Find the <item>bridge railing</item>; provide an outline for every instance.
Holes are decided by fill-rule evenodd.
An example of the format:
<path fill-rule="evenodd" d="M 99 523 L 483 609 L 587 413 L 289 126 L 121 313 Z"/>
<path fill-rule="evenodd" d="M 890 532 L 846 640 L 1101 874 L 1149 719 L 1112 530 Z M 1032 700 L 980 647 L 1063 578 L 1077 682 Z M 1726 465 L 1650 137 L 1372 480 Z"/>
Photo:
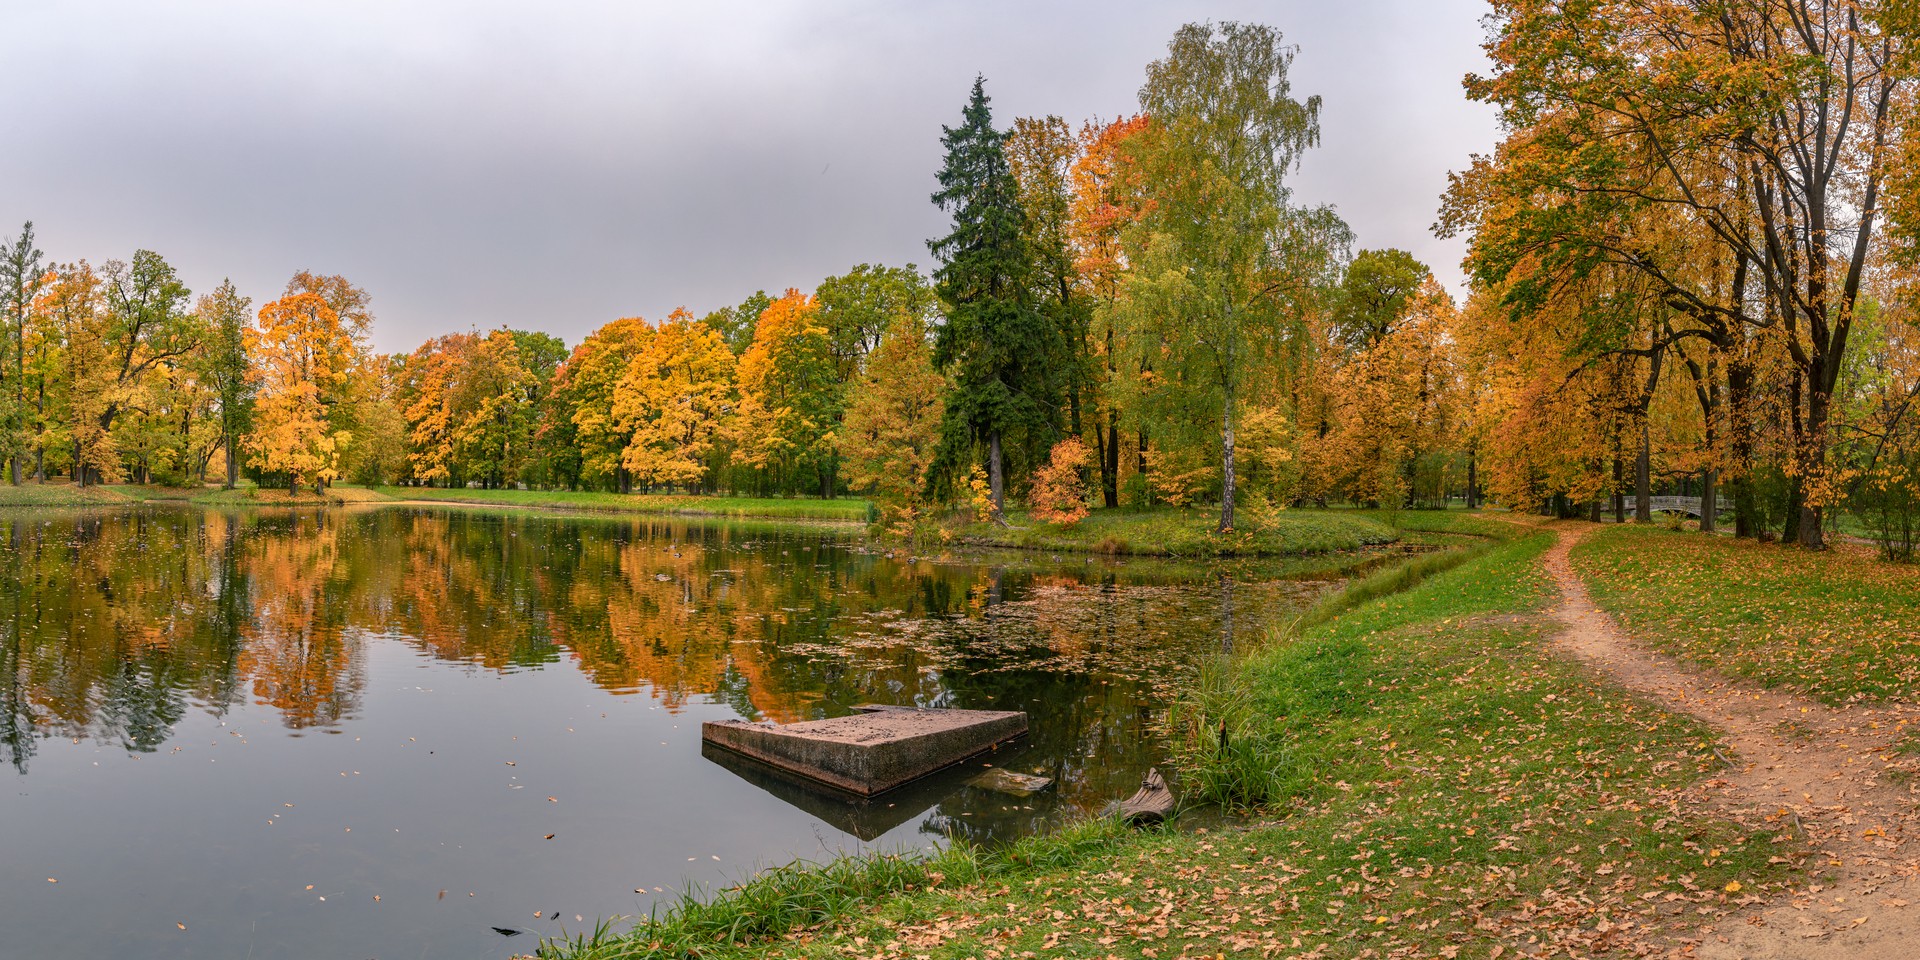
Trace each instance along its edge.
<path fill-rule="evenodd" d="M 1650 498 L 1650 511 L 1684 513 L 1696 517 L 1700 516 L 1703 509 L 1703 498 L 1697 497 L 1669 496 L 1655 496 Z M 1728 498 L 1718 498 L 1716 505 L 1716 513 L 1727 513 L 1732 511 L 1732 504 Z M 1610 512 L 1612 504 L 1610 499 L 1601 501 L 1602 513 Z M 1625 499 L 1625 503 L 1630 512 L 1635 506 L 1635 499 L 1630 496 Z"/>

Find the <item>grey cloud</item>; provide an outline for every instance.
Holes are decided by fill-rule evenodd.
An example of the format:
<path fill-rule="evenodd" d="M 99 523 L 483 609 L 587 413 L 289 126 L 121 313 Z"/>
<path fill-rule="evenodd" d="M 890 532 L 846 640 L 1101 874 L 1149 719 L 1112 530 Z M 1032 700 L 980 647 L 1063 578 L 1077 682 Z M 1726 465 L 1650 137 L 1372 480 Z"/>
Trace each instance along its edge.
<path fill-rule="evenodd" d="M 273 296 L 296 268 L 345 273 L 374 294 L 377 346 L 397 351 L 443 331 L 504 325 L 545 329 L 572 341 L 617 315 L 660 317 L 681 304 L 702 313 L 760 288 L 804 287 L 860 261 L 929 263 L 924 243 L 944 222 L 929 202 L 941 123 L 954 123 L 973 74 L 986 74 L 998 119 L 1055 112 L 1076 121 L 1130 113 L 1143 68 L 1183 21 L 1254 19 L 1278 25 L 1299 46 L 1295 91 L 1325 96 L 1324 146 L 1306 159 L 1295 183 L 1298 200 L 1337 204 L 1365 246 L 1405 246 L 1457 285 L 1460 248 L 1427 235 L 1446 172 L 1494 143 L 1491 112 L 1462 98 L 1459 77 L 1479 67 L 1480 5 L 1462 0 L 1346 3 L 992 3 L 689 4 L 323 3 L 9 3 L 0 15 L 0 58 L 10 77 L 0 110 L 0 233 L 32 217 L 51 257 L 105 260 L 145 246 L 164 253 L 199 291 L 230 275 L 255 300 Z"/>

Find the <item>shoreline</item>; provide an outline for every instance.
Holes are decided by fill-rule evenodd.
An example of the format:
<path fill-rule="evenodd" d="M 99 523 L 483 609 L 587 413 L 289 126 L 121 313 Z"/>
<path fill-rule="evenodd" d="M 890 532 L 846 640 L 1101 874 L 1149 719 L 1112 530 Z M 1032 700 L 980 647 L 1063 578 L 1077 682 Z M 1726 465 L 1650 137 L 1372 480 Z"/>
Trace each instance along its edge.
<path fill-rule="evenodd" d="M 1586 952 L 1631 931 L 1635 940 L 1684 938 L 1724 919 L 1755 896 L 1779 897 L 1800 874 L 1802 859 L 1772 826 L 1741 824 L 1697 799 L 1703 785 L 1726 769 L 1716 731 L 1597 680 L 1555 650 L 1557 589 L 1541 563 L 1557 537 L 1551 528 L 1452 512 L 1400 515 L 1401 531 L 1457 541 L 1457 548 L 1415 554 L 1355 578 L 1295 624 L 1218 665 L 1178 697 L 1168 728 L 1187 769 L 1177 792 L 1190 810 L 1198 798 L 1248 815 L 1235 825 L 1131 831 L 1097 818 L 991 851 L 957 844 L 923 856 L 868 855 L 767 869 L 723 890 L 689 890 L 675 906 L 630 928 L 609 919 L 570 939 L 543 941 L 536 955 L 544 960 L 703 956 L 708 958 L 1079 954 L 1159 959 L 1227 945 L 1294 955 L 1365 946 L 1382 955 L 1485 955 L 1531 937 Z"/>

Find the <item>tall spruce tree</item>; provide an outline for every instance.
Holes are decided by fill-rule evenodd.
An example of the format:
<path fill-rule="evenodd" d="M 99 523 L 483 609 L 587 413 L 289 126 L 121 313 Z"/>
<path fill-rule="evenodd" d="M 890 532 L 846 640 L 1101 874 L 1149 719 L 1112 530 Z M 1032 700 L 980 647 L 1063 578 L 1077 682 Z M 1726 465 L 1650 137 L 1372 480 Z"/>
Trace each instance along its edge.
<path fill-rule="evenodd" d="M 1019 190 L 1004 151 L 1005 136 L 994 128 L 983 78 L 976 78 L 959 127 L 942 127 L 946 157 L 932 201 L 953 216 L 953 231 L 928 245 L 941 265 L 935 272 L 935 288 L 947 316 L 934 345 L 935 364 L 950 372 L 939 471 L 950 475 L 978 444 L 984 443 L 995 519 L 1004 523 L 1005 447 L 1010 434 L 1032 440 L 1051 435 L 1058 416 L 1047 360 L 1057 352 L 1058 331 L 1033 304 Z"/>

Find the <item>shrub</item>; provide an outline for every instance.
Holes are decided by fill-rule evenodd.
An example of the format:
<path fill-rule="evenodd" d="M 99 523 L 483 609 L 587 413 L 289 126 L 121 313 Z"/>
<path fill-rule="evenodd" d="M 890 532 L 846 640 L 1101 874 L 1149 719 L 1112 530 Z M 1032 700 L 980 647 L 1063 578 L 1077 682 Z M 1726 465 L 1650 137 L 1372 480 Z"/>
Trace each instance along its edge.
<path fill-rule="evenodd" d="M 1029 505 L 1035 517 L 1045 522 L 1062 526 L 1073 526 L 1089 514 L 1085 478 L 1085 471 L 1092 458 L 1092 453 L 1078 437 L 1070 437 L 1054 445 L 1048 463 L 1035 472 L 1029 496 Z"/>

